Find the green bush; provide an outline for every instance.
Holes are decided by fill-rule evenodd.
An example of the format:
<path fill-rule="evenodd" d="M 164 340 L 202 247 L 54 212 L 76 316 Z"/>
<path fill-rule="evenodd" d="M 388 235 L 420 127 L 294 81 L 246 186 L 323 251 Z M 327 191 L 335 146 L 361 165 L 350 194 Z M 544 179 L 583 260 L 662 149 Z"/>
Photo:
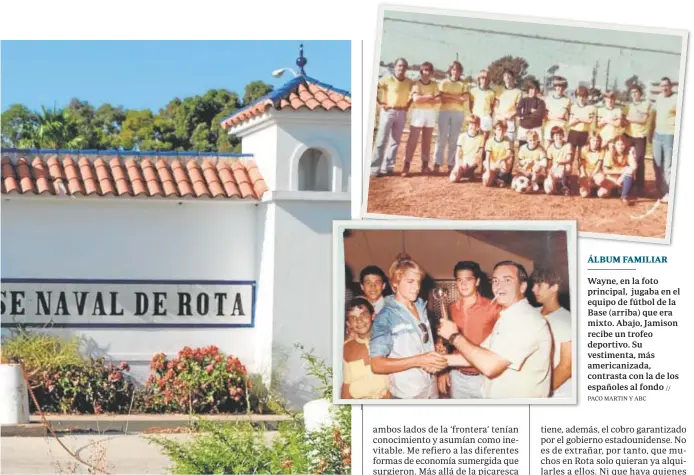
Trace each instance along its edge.
<path fill-rule="evenodd" d="M 32 385 L 34 394 L 42 410 L 46 412 L 75 413 L 88 413 L 99 414 L 104 412 L 127 413 L 132 403 L 134 387 L 133 383 L 129 377 L 129 365 L 123 361 L 117 366 L 105 362 L 104 357 L 90 359 L 84 363 L 76 364 L 63 364 L 51 369 L 35 373 L 29 380 Z M 35 403 L 30 397 L 30 407 L 32 411 L 36 411 Z"/>
<path fill-rule="evenodd" d="M 22 362 L 27 373 L 31 374 L 40 371 L 49 371 L 62 365 L 77 365 L 85 363 L 86 359 L 81 352 L 81 343 L 79 337 L 65 338 L 41 332 L 27 331 L 23 329 L 17 329 L 2 337 L 2 345 L 0 349 L 2 362 L 7 363 L 15 357 Z"/>
<path fill-rule="evenodd" d="M 274 474 L 307 473 L 320 474 L 324 473 L 351 474 L 351 406 L 333 406 L 334 424 L 319 431 L 307 434 L 303 420 L 303 413 L 292 414 L 292 420 L 280 424 L 279 430 L 270 441 L 265 428 L 256 428 L 249 423 L 217 423 L 201 420 L 198 425 L 203 432 L 190 442 L 180 442 L 157 437 L 150 439 L 160 446 L 173 462 L 173 474 L 194 473 L 261 473 Z M 308 373 L 318 379 L 322 397 L 331 400 L 332 370 L 311 352 L 306 352 L 302 351 L 302 359 L 308 363 Z"/>
<path fill-rule="evenodd" d="M 223 355 L 215 345 L 203 348 L 193 348 L 186 347 L 170 360 L 162 352 L 153 356 L 150 366 L 151 372 L 143 391 L 139 409 L 148 412 L 220 413 L 221 412 L 245 412 L 249 406 L 247 398 L 247 369 L 236 357 Z"/>

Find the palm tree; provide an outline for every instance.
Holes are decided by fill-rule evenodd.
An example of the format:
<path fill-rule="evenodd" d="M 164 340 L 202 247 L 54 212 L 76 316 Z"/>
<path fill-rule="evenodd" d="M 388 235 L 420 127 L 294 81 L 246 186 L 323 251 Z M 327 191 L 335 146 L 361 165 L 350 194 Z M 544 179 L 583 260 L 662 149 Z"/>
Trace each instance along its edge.
<path fill-rule="evenodd" d="M 42 106 L 42 112 L 38 117 L 39 126 L 37 131 L 37 135 L 34 140 L 35 145 L 41 148 L 53 148 L 57 149 L 72 148 L 80 148 L 84 141 L 83 137 L 78 136 L 68 114 L 62 109 L 53 108 L 52 111 Z"/>

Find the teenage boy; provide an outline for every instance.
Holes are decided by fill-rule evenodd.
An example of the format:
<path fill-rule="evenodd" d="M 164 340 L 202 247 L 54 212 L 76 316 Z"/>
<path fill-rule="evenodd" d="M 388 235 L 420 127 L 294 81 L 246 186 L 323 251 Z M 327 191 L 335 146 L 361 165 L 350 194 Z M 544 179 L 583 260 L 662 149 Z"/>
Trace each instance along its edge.
<path fill-rule="evenodd" d="M 611 150 L 615 139 L 623 133 L 624 117 L 622 109 L 616 106 L 616 93 L 613 91 L 607 91 L 604 95 L 604 106 L 598 109 L 597 126 L 601 136 L 603 148 Z"/>
<path fill-rule="evenodd" d="M 402 176 L 408 176 L 411 163 L 421 134 L 421 150 L 422 174 L 430 173 L 429 167 L 430 151 L 438 106 L 440 101 L 440 95 L 437 83 L 433 78 L 433 64 L 424 61 L 420 67 L 420 79 L 412 85 L 412 106 L 409 131 L 405 154 L 405 161 Z"/>
<path fill-rule="evenodd" d="M 507 68 L 503 73 L 503 79 L 504 83 L 503 88 L 496 92 L 496 103 L 494 108 L 495 116 L 495 120 L 501 120 L 506 121 L 507 127 L 507 136 L 513 144 L 515 141 L 517 106 L 522 96 L 522 92 L 515 84 L 515 73 Z"/>
<path fill-rule="evenodd" d="M 455 165 L 456 149 L 456 143 L 463 127 L 465 111 L 469 104 L 469 94 L 467 84 L 462 80 L 463 66 L 459 61 L 454 61 L 449 68 L 449 77 L 443 80 L 439 85 L 441 104 L 439 110 L 436 146 L 434 155 L 435 159 L 434 172 L 438 173 L 443 163 L 444 155 L 447 148 L 447 156 L 448 172 L 452 170 Z"/>
<path fill-rule="evenodd" d="M 458 146 L 458 151 L 455 165 L 449 177 L 451 182 L 459 182 L 465 177 L 472 179 L 476 170 L 481 168 L 484 149 L 484 135 L 480 130 L 480 119 L 476 116 L 472 115 L 467 118 L 467 130 L 460 134 L 457 144 Z"/>
<path fill-rule="evenodd" d="M 571 144 L 565 141 L 565 132 L 562 126 L 555 126 L 551 131 L 552 141 L 547 148 L 548 168 L 549 171 L 547 180 L 545 182 L 545 193 L 550 194 L 556 192 L 560 192 L 566 196 L 570 196 L 569 181 L 571 171 L 573 152 Z"/>
<path fill-rule="evenodd" d="M 382 269 L 375 265 L 371 265 L 364 268 L 360 273 L 360 286 L 364 295 L 369 301 L 374 308 L 376 316 L 384 306 L 384 299 L 383 294 L 387 285 L 387 279 Z"/>
<path fill-rule="evenodd" d="M 569 127 L 568 141 L 571 145 L 577 156 L 579 152 L 587 143 L 589 134 L 594 126 L 596 118 L 596 106 L 587 104 L 588 96 L 588 91 L 586 87 L 580 85 L 575 92 L 577 102 L 570 107 L 568 127 Z"/>
<path fill-rule="evenodd" d="M 518 174 L 527 177 L 530 181 L 531 189 L 536 192 L 540 190 L 540 185 L 544 182 L 547 175 L 547 166 L 548 164 L 546 151 L 540 144 L 540 137 L 536 130 L 531 130 L 526 133 L 527 142 L 520 147 L 518 154 Z"/>
<path fill-rule="evenodd" d="M 470 92 L 470 96 L 472 103 L 472 113 L 480 118 L 480 127 L 485 135 L 485 141 L 488 137 L 493 127 L 493 121 L 492 119 L 496 97 L 495 92 L 489 88 L 489 79 L 487 69 L 482 69 L 478 76 L 478 86 L 474 87 Z"/>
<path fill-rule="evenodd" d="M 526 136 L 528 131 L 533 130 L 540 136 L 542 135 L 542 126 L 544 118 L 546 114 L 546 106 L 544 101 L 538 97 L 539 91 L 539 82 L 536 80 L 529 80 L 527 84 L 528 95 L 520 100 L 517 107 L 517 115 L 519 119 L 519 131 L 518 135 L 519 143 L 519 147 L 523 145 L 527 142 Z"/>
<path fill-rule="evenodd" d="M 547 121 L 544 127 L 544 145 L 546 150 L 554 140 L 552 130 L 555 127 L 560 127 L 563 131 L 567 131 L 570 112 L 571 101 L 565 94 L 566 89 L 568 84 L 565 78 L 557 77 L 553 82 L 554 93 L 545 99 L 547 109 L 547 113 L 546 117 Z"/>
<path fill-rule="evenodd" d="M 456 264 L 453 271 L 458 299 L 449 306 L 449 316 L 458 328 L 459 332 L 465 335 L 474 345 L 479 345 L 490 335 L 499 316 L 500 306 L 490 300 L 479 293 L 480 282 L 484 275 L 478 263 L 471 261 L 461 261 Z M 471 367 L 461 367 L 440 374 L 438 378 L 439 392 L 446 393 L 450 387 L 451 398 L 481 398 L 481 391 L 484 378 L 478 369 Z"/>
<path fill-rule="evenodd" d="M 494 136 L 488 139 L 485 145 L 485 169 L 482 179 L 484 186 L 492 186 L 496 184 L 501 187 L 503 187 L 510 182 L 512 161 L 513 155 L 511 143 L 505 135 L 506 131 L 506 123 L 503 121 L 497 121 L 494 125 Z"/>

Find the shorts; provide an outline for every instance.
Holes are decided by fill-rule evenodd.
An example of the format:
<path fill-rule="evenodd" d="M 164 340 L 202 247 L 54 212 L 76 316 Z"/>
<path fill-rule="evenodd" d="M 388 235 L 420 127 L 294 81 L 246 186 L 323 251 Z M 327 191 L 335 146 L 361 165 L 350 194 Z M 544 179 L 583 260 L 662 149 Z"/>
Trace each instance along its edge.
<path fill-rule="evenodd" d="M 467 167 L 475 167 L 477 164 L 477 157 L 475 156 L 469 157 L 471 156 L 467 156 L 465 157 L 460 158 L 456 161 L 462 166 Z"/>
<path fill-rule="evenodd" d="M 560 180 L 566 175 L 567 171 L 566 172 L 566 167 L 562 165 L 554 167 L 553 166 L 550 172 L 550 176 L 555 180 Z"/>
<path fill-rule="evenodd" d="M 480 129 L 484 132 L 488 132 L 492 130 L 493 126 L 493 121 L 491 115 L 487 115 L 485 116 L 480 116 Z"/>
<path fill-rule="evenodd" d="M 589 133 L 584 131 L 585 132 L 570 130 L 569 132 L 567 141 L 571 144 L 574 150 L 580 150 L 583 146 L 587 144 L 588 140 Z"/>
<path fill-rule="evenodd" d="M 530 129 L 526 129 L 522 127 L 518 127 L 518 140 L 523 141 L 527 141 L 526 135 L 530 130 L 537 132 L 539 138 L 541 139 L 542 135 L 542 127 L 538 127 Z"/>
<path fill-rule="evenodd" d="M 433 128 L 436 124 L 437 120 L 437 113 L 436 109 L 424 109 L 414 108 L 411 113 L 410 122 L 410 126 L 417 127 L 429 127 Z"/>

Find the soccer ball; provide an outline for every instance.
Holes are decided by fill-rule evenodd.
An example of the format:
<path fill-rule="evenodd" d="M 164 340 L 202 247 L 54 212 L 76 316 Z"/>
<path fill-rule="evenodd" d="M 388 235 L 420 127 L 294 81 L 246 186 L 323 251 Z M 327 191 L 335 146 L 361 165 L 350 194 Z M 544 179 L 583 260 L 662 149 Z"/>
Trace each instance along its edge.
<path fill-rule="evenodd" d="M 519 193 L 523 193 L 527 192 L 530 188 L 530 181 L 527 177 L 523 176 L 516 176 L 513 180 L 511 185 L 512 189 Z"/>

